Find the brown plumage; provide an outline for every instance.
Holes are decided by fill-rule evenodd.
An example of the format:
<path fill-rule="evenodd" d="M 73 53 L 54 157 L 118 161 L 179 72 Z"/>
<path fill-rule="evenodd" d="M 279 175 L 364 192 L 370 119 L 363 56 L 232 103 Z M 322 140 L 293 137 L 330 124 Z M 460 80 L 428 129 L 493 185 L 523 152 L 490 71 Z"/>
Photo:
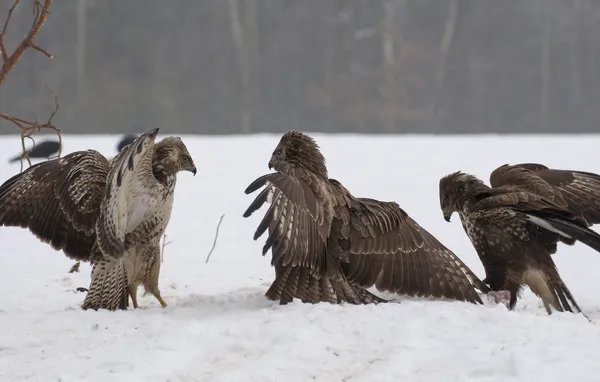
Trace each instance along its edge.
<path fill-rule="evenodd" d="M 193 161 L 180 138 L 169 137 L 158 143 L 153 142 L 159 130 L 155 129 L 140 136 L 110 161 L 95 150 L 73 152 L 61 158 L 37 164 L 14 176 L 0 186 L 0 225 L 27 228 L 39 239 L 73 259 L 92 262 L 93 266 L 90 288 L 82 307 L 96 309 L 102 308 L 111 310 L 127 308 L 130 295 L 136 308 L 136 287 L 141 284 L 165 306 L 158 289 L 159 261 L 159 240 L 170 218 L 177 172 L 184 170 L 196 172 Z"/>
<path fill-rule="evenodd" d="M 486 274 L 485 281 L 493 291 L 509 290 L 510 294 L 509 308 L 514 309 L 520 291 L 523 285 L 528 285 L 532 291 L 542 299 L 547 311 L 551 312 L 550 306 L 559 311 L 581 311 L 572 295 L 562 280 L 550 255 L 556 252 L 557 242 L 562 238 L 573 242 L 580 241 L 600 252 L 600 235 L 589 229 L 586 221 L 579 215 L 564 208 L 562 202 L 556 202 L 558 196 L 550 188 L 546 189 L 542 181 L 536 192 L 510 185 L 505 185 L 491 188 L 474 176 L 457 171 L 442 178 L 439 185 L 440 203 L 445 219 L 449 222 L 452 213 L 458 212 L 464 229 L 483 263 Z M 530 181 L 532 189 L 535 185 Z"/>
<path fill-rule="evenodd" d="M 494 170 L 490 176 L 490 183 L 492 187 L 509 186 L 516 186 L 544 196 L 560 206 L 576 214 L 583 216 L 590 226 L 600 223 L 600 175 L 588 172 L 570 170 L 552 169 L 540 164 L 532 163 L 513 165 L 503 165 Z"/>
<path fill-rule="evenodd" d="M 410 296 L 442 298 L 482 303 L 474 287 L 487 291 L 487 286 L 453 253 L 403 211 L 396 203 L 354 197 L 340 182 L 329 178 L 324 158 L 314 140 L 301 132 L 290 131 L 282 137 L 269 162 L 269 168 L 274 168 L 276 172 L 261 176 L 249 185 L 245 192 L 249 194 L 266 185 L 245 212 L 243 217 L 248 217 L 266 202 L 271 203 L 254 236 L 255 241 L 268 229 L 268 237 L 262 255 L 272 249 L 272 264 L 275 269 L 275 280 L 265 295 L 284 304 L 296 298 L 309 303 L 323 302 L 360 304 L 386 301 L 365 290 L 373 285 L 380 291 L 387 291 Z"/>

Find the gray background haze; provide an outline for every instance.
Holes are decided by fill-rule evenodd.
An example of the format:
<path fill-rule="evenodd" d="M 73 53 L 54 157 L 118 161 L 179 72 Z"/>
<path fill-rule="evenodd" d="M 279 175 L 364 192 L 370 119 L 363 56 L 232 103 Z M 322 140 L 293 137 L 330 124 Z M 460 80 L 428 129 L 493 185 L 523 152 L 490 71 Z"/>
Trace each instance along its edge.
<path fill-rule="evenodd" d="M 56 0 L 36 42 L 54 55 L 52 61 L 36 51 L 27 50 L 0 91 L 0 110 L 16 116 L 46 120 L 54 101 L 39 80 L 43 80 L 60 96 L 60 111 L 53 122 L 66 133 L 128 133 L 160 127 L 162 133 L 231 133 L 282 132 L 293 129 L 315 132 L 406 133 L 567 133 L 600 131 L 600 1 L 592 0 L 125 0 Z M 10 51 L 32 23 L 31 0 L 22 0 L 9 32 L 8 45 Z M 0 133 L 18 133 L 16 126 L 0 120 Z M 13 0 L 0 0 L 0 17 L 3 21 Z"/>

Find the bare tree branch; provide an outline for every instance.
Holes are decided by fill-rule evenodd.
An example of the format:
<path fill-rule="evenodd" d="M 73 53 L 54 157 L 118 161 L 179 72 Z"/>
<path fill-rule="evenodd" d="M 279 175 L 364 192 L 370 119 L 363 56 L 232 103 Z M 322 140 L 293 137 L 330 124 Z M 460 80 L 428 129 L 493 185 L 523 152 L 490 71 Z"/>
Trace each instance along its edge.
<path fill-rule="evenodd" d="M 30 31 L 17 46 L 14 51 L 9 55 L 6 49 L 5 40 L 6 35 L 14 10 L 21 0 L 14 0 L 0 34 L 0 54 L 2 61 L 2 65 L 0 69 L 0 86 L 4 83 L 9 73 L 15 66 L 17 62 L 27 48 L 31 48 L 42 53 L 49 58 L 53 58 L 52 54 L 35 44 L 34 39 L 38 34 L 46 20 L 52 0 L 44 0 L 43 4 L 38 0 L 34 0 L 34 17 Z M 21 171 L 23 168 L 23 160 L 26 160 L 31 167 L 31 162 L 28 156 L 25 144 L 25 139 L 30 138 L 35 146 L 35 142 L 31 136 L 33 133 L 41 131 L 41 129 L 50 129 L 56 132 L 59 140 L 59 151 L 56 157 L 60 157 L 62 152 L 62 140 L 61 131 L 53 125 L 52 120 L 59 108 L 58 101 L 58 97 L 46 83 L 41 82 L 52 95 L 54 99 L 54 109 L 46 122 L 30 121 L 0 112 L 0 118 L 8 121 L 14 124 L 21 129 L 21 139 L 23 154 L 21 161 Z"/>
<path fill-rule="evenodd" d="M 216 232 L 211 250 L 210 250 L 206 259 L 205 263 L 209 263 L 208 262 L 212 253 L 213 252 L 216 245 L 217 240 L 219 233 L 219 229 L 223 219 L 225 216 L 225 214 L 223 214 L 220 218 L 218 225 L 217 224 Z"/>
<path fill-rule="evenodd" d="M 37 0 L 35 0 L 34 11 L 35 16 L 31 29 L 24 39 L 19 44 L 10 56 L 6 50 L 4 39 L 14 11 L 20 0 L 15 0 L 9 11 L 7 18 L 0 33 L 0 49 L 2 53 L 2 67 L 0 71 L 0 86 L 5 81 L 9 73 L 16 64 L 18 60 L 25 50 L 30 47 L 41 52 L 49 58 L 53 58 L 53 56 L 48 52 L 36 45 L 33 41 L 41 29 L 46 20 L 47 16 L 52 0 L 45 0 L 43 5 Z"/>

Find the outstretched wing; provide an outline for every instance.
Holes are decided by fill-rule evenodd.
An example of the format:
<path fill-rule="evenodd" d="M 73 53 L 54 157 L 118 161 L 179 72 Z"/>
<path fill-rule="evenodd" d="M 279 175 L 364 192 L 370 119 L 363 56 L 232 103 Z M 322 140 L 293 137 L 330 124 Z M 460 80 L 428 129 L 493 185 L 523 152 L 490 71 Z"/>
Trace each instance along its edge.
<path fill-rule="evenodd" d="M 0 186 L 0 225 L 6 226 L 27 228 L 42 241 L 49 244 L 56 250 L 62 250 L 69 257 L 80 260 L 88 260 L 95 237 L 95 223 L 99 213 L 99 209 L 104 193 L 109 166 L 108 160 L 97 151 L 89 150 L 72 153 L 61 158 L 39 163 L 12 177 Z"/>
<path fill-rule="evenodd" d="M 271 204 L 259 225 L 254 236 L 255 241 L 268 229 L 269 235 L 263 248 L 263 255 L 272 247 L 272 265 L 293 266 L 301 266 L 311 271 L 315 275 L 321 272 L 325 263 L 326 245 L 330 228 L 331 214 L 331 205 L 329 192 L 326 184 L 314 175 L 287 164 L 280 164 L 275 168 L 278 172 L 265 175 L 252 182 L 245 191 L 246 195 L 254 192 L 260 188 L 266 186 L 257 196 L 242 216 L 248 217 L 266 202 Z"/>
<path fill-rule="evenodd" d="M 582 217 L 559 205 L 539 194 L 521 188 L 503 187 L 498 188 L 490 189 L 484 193 L 482 193 L 471 203 L 467 206 L 467 211 L 472 212 L 479 210 L 490 210 L 502 208 L 506 208 L 515 211 L 527 213 L 550 215 L 583 226 L 588 225 Z"/>
<path fill-rule="evenodd" d="M 416 222 L 394 202 L 385 202 L 364 198 L 348 198 L 347 212 L 343 218 L 335 220 L 332 234 L 337 234 L 342 251 L 346 254 L 345 270 L 348 281 L 356 283 L 366 288 L 375 285 L 379 291 L 387 291 L 410 296 L 444 298 L 466 301 L 474 303 L 483 303 L 473 286 L 485 293 L 490 289 L 452 252 Z"/>
<path fill-rule="evenodd" d="M 515 213 L 522 213 L 521 218 L 558 235 L 555 239 L 571 245 L 579 241 L 600 252 L 600 235 L 589 228 L 586 220 L 579 214 L 574 213 L 568 209 L 558 206 L 549 200 L 538 194 L 523 190 L 499 187 L 495 189 L 490 189 L 486 196 L 469 206 L 469 211 L 499 210 L 504 209 L 511 210 Z M 546 243 L 550 253 L 556 253 L 556 247 Z"/>
<path fill-rule="evenodd" d="M 490 176 L 490 184 L 492 188 L 511 187 L 516 187 L 540 195 L 549 200 L 562 207 L 566 207 L 567 203 L 563 198 L 561 192 L 536 173 L 539 168 L 533 165 L 529 166 L 516 166 L 504 165 L 499 167 L 492 172 Z"/>
<path fill-rule="evenodd" d="M 141 135 L 131 144 L 125 148 L 114 159 L 108 176 L 102 204 L 100 210 L 100 215 L 96 223 L 96 230 L 98 247 L 103 254 L 116 258 L 122 256 L 125 250 L 125 235 L 131 232 L 151 213 L 155 210 L 158 201 L 151 197 L 157 187 L 161 187 L 152 174 L 152 158 L 154 150 L 154 141 L 158 133 L 158 128 Z"/>
<path fill-rule="evenodd" d="M 600 223 L 600 175 L 592 173 L 579 171 L 551 169 L 541 164 L 527 163 L 523 164 L 501 166 L 492 173 L 490 180 L 492 187 L 499 187 L 505 185 L 511 185 L 524 188 L 537 193 L 540 187 L 554 190 L 541 193 L 546 198 L 576 214 L 583 216 L 590 225 Z M 559 194 L 558 198 L 550 196 Z"/>

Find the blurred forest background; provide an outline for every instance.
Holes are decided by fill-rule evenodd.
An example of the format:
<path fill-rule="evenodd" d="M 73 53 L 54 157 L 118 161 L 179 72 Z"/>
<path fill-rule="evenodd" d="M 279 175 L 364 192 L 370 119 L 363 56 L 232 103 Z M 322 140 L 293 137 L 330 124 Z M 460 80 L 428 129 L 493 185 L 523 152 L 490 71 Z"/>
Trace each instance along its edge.
<path fill-rule="evenodd" d="M 52 60 L 29 48 L 0 90 L 0 110 L 20 117 L 46 119 L 53 107 L 53 98 L 38 80 L 43 80 L 59 95 L 60 109 L 53 122 L 66 133 L 115 133 L 138 132 L 159 126 L 164 133 L 232 133 L 283 132 L 293 128 L 313 132 L 407 133 L 571 133 L 600 131 L 600 0 L 145 0 L 54 0 L 47 21 L 35 42 L 55 56 Z M 32 11 L 31 1 L 21 1 L 7 36 L 8 50 L 12 50 L 31 25 Z M 13 0 L 0 0 L 0 20 L 4 20 Z M 18 129 L 4 120 L 0 124 L 0 133 L 18 133 Z"/>

